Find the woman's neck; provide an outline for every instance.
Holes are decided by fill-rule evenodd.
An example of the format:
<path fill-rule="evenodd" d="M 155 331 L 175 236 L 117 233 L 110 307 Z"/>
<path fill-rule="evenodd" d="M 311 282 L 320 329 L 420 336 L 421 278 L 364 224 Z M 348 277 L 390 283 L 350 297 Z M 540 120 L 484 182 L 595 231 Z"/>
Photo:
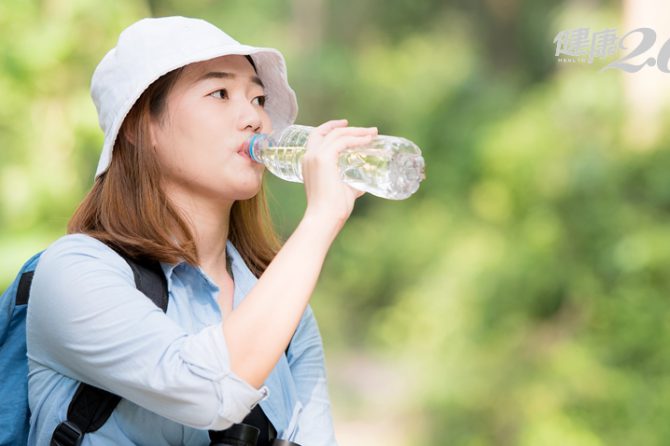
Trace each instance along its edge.
<path fill-rule="evenodd" d="M 168 195 L 172 203 L 183 216 L 192 231 L 198 255 L 200 265 L 210 277 L 218 276 L 226 270 L 226 257 L 225 252 L 229 229 L 229 218 L 233 201 L 208 199 L 190 194 L 180 190 L 168 188 Z"/>

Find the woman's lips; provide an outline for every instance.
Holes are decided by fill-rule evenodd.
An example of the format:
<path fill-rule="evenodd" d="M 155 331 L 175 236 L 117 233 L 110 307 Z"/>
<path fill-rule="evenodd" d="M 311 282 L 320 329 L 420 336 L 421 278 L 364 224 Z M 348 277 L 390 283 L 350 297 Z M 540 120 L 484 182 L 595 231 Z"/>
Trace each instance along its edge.
<path fill-rule="evenodd" d="M 237 154 L 250 160 L 251 160 L 251 158 L 248 152 L 248 146 L 249 142 L 245 141 L 240 145 L 238 149 Z"/>

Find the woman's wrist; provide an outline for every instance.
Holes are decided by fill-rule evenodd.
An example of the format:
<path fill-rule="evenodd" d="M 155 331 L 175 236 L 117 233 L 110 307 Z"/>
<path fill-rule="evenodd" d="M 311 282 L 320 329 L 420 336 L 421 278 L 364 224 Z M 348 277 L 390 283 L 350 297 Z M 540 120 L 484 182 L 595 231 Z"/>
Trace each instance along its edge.
<path fill-rule="evenodd" d="M 303 216 L 298 228 L 303 228 L 306 230 L 325 235 L 329 245 L 334 241 L 347 219 L 337 218 L 325 212 L 308 207 Z"/>

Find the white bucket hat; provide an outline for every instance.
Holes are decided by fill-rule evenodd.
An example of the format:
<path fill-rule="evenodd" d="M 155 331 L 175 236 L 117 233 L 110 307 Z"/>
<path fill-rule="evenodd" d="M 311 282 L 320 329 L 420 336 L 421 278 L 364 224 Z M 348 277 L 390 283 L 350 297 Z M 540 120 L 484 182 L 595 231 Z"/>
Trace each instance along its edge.
<path fill-rule="evenodd" d="M 295 93 L 288 84 L 285 60 L 280 52 L 275 49 L 243 45 L 215 26 L 203 20 L 182 17 L 144 18 L 122 31 L 115 48 L 111 49 L 97 66 L 91 81 L 91 94 L 99 115 L 99 123 L 105 135 L 103 147 L 96 172 L 96 178 L 108 168 L 117 134 L 126 116 L 139 97 L 153 82 L 166 73 L 189 64 L 227 55 L 249 55 L 253 60 L 268 97 L 265 107 L 272 121 L 273 130 L 281 130 L 295 121 L 298 109 Z"/>

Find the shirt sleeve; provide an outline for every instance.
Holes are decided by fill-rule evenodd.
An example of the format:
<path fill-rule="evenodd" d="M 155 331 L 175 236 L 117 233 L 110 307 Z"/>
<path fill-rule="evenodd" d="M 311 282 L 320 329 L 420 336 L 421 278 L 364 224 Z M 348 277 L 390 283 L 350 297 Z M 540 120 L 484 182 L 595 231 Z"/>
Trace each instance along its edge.
<path fill-rule="evenodd" d="M 181 424 L 200 429 L 224 429 L 242 420 L 260 400 L 267 396 L 267 388 L 256 389 L 231 372 L 228 351 L 221 324 L 210 326 L 195 334 L 188 334 L 136 289 L 132 272 L 125 260 L 101 242 L 84 235 L 62 237 L 43 254 L 34 275 L 28 312 L 27 329 L 28 353 L 31 359 L 64 375 L 109 391 L 142 407 Z"/>
<path fill-rule="evenodd" d="M 318 325 L 311 308 L 309 304 L 288 347 L 287 358 L 297 390 L 299 399 L 303 406 L 299 419 L 297 433 L 293 440 L 299 444 L 314 446 L 330 446 L 337 445 L 334 432 L 331 410 L 331 405 L 328 393 L 323 345 Z"/>

